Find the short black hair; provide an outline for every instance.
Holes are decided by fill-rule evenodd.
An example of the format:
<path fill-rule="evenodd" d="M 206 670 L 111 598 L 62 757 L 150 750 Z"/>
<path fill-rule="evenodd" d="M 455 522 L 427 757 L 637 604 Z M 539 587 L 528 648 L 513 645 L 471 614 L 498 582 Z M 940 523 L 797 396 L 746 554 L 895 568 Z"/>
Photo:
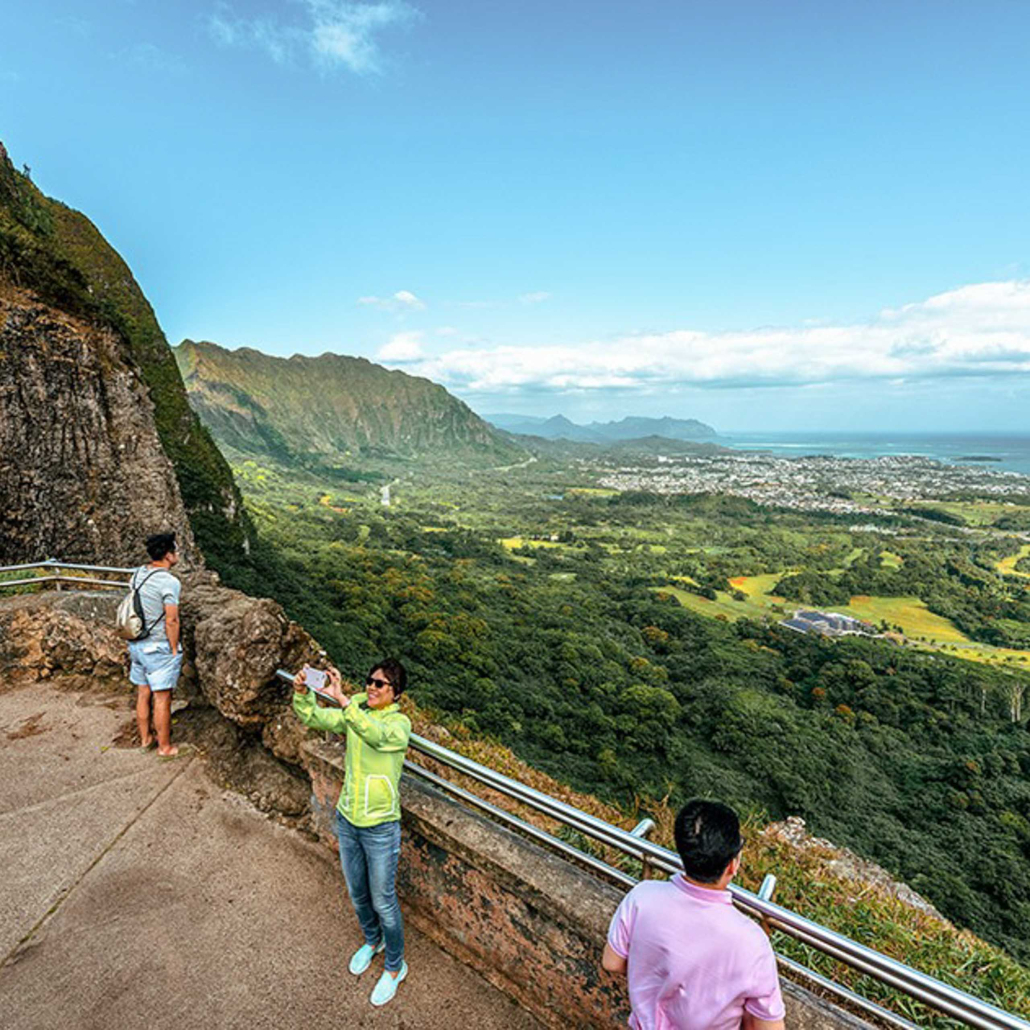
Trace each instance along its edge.
<path fill-rule="evenodd" d="M 722 803 L 693 798 L 677 814 L 674 831 L 676 846 L 688 878 L 703 883 L 714 883 L 718 881 L 731 861 L 743 847 L 739 818 L 733 809 Z"/>
<path fill-rule="evenodd" d="M 370 679 L 376 671 L 381 671 L 389 681 L 393 689 L 395 698 L 400 696 L 405 691 L 407 680 L 407 674 L 404 666 L 398 659 L 387 657 L 373 665 L 368 673 Z"/>
<path fill-rule="evenodd" d="M 152 561 L 162 561 L 167 554 L 176 550 L 176 532 L 154 534 L 148 537 L 145 544 L 148 553 Z"/>

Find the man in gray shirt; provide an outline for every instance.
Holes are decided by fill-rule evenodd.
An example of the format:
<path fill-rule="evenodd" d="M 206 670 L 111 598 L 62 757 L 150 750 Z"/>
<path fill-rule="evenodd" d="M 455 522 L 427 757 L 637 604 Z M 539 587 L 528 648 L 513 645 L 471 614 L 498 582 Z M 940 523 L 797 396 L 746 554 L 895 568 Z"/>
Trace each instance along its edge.
<path fill-rule="evenodd" d="M 171 693 L 178 680 L 182 662 L 179 613 L 180 581 L 169 572 L 179 561 L 174 532 L 150 536 L 145 544 L 151 561 L 133 572 L 131 583 L 137 589 L 143 610 L 144 629 L 142 638 L 129 643 L 130 665 L 130 681 L 137 687 L 136 716 L 142 745 L 147 749 L 154 743 L 154 735 L 151 731 L 151 701 L 153 701 L 153 724 L 160 756 L 168 758 L 178 755 L 178 748 L 171 744 Z"/>

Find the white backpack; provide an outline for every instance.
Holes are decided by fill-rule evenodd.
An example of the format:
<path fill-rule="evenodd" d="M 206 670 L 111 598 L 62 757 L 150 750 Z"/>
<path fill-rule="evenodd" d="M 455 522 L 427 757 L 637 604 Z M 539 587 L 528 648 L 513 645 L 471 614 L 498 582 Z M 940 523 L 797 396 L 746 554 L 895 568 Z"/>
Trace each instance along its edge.
<path fill-rule="evenodd" d="M 155 573 L 163 570 L 155 569 L 140 582 L 136 583 L 137 570 L 130 582 L 130 590 L 120 603 L 117 609 L 115 623 L 115 631 L 118 636 L 130 642 L 145 639 L 164 616 L 164 614 L 151 626 L 147 626 L 140 593 L 141 588 Z"/>

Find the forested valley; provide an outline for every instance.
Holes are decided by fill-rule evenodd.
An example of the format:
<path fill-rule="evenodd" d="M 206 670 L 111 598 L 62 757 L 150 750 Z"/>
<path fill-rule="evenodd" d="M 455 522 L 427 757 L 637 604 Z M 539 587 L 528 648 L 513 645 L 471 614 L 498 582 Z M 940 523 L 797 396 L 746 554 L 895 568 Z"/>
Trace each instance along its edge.
<path fill-rule="evenodd" d="M 1006 531 L 960 532 L 942 521 L 904 517 L 859 519 L 765 508 L 744 499 L 717 495 L 670 496 L 599 489 L 589 466 L 546 457 L 519 469 L 471 472 L 400 466 L 381 475 L 394 475 L 391 502 L 383 506 L 380 492 L 229 453 L 260 537 L 248 563 L 221 564 L 231 584 L 275 597 L 324 644 L 346 675 L 359 676 L 379 655 L 397 654 L 409 665 L 415 700 L 456 730 L 502 741 L 530 764 L 630 810 L 644 797 L 678 802 L 696 793 L 721 798 L 764 820 L 798 814 L 816 832 L 885 866 L 954 920 L 1026 961 L 1030 954 L 1030 736 L 1022 703 L 1028 654 L 989 645 L 1025 646 L 1027 583 L 1015 566 L 1026 546 Z M 797 604 L 859 603 L 868 592 L 883 616 L 869 633 L 835 638 L 794 632 L 778 624 Z M 897 625 L 890 602 L 909 620 L 920 597 L 922 625 Z"/>

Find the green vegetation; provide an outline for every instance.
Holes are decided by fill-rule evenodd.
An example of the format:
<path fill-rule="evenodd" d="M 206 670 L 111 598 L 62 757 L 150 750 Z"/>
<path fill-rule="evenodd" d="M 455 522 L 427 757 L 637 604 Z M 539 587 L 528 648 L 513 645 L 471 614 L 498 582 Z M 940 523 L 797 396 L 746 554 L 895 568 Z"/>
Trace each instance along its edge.
<path fill-rule="evenodd" d="M 237 468 L 260 537 L 251 562 L 224 570 L 234 585 L 274 595 L 319 638 L 342 667 L 358 671 L 384 651 L 400 653 L 412 668 L 415 697 L 473 737 L 500 742 L 536 768 L 631 812 L 639 799 L 716 794 L 746 810 L 802 815 L 815 832 L 878 862 L 928 897 L 951 918 L 1024 960 L 1030 957 L 1030 739 L 1021 705 L 1028 678 L 1002 665 L 964 660 L 952 648 L 981 647 L 1003 611 L 1014 613 L 1004 637 L 1017 637 L 1025 601 L 1021 579 L 1000 576 L 995 565 L 1019 546 L 996 534 L 960 536 L 921 520 L 894 521 L 889 535 L 845 528 L 836 517 L 771 510 L 734 497 L 595 493 L 595 474 L 553 458 L 508 471 L 450 474 L 411 469 L 394 483 L 390 508 L 379 504 L 379 490 L 338 485 L 248 456 Z M 831 641 L 779 628 L 796 584 L 824 584 L 880 622 L 936 631 L 937 640 L 914 647 L 862 636 Z M 872 926 L 858 935 L 876 942 Z"/>
<path fill-rule="evenodd" d="M 1022 650 L 1030 648 L 1030 593 L 1020 581 L 999 576 L 999 571 L 1006 572 L 1010 549 L 1019 549 L 1010 538 L 988 535 L 972 538 L 935 537 L 930 543 L 920 538 L 893 540 L 890 564 L 879 554 L 868 554 L 841 570 L 811 566 L 780 578 L 775 591 L 793 602 L 838 610 L 856 603 L 852 598 L 885 598 L 886 602 L 863 602 L 878 623 L 901 624 L 905 633 L 933 640 L 958 642 L 967 639 L 996 648 Z M 924 607 L 938 619 L 916 616 L 913 607 Z M 897 617 L 899 605 L 905 607 L 911 630 Z"/>
<path fill-rule="evenodd" d="M 957 934 L 950 926 L 899 901 L 883 891 L 851 881 L 827 868 L 827 856 L 818 848 L 801 852 L 772 835 L 750 832 L 746 836 L 755 843 L 748 848 L 740 882 L 756 891 L 766 873 L 777 875 L 776 901 L 844 934 L 863 941 L 874 940 L 876 948 L 943 981 L 1025 1018 L 1030 1017 L 1030 971 L 1011 957 L 967 933 Z M 916 1001 L 778 932 L 772 938 L 776 950 L 856 990 L 860 994 L 925 1026 L 953 1027 L 958 1025 Z"/>

